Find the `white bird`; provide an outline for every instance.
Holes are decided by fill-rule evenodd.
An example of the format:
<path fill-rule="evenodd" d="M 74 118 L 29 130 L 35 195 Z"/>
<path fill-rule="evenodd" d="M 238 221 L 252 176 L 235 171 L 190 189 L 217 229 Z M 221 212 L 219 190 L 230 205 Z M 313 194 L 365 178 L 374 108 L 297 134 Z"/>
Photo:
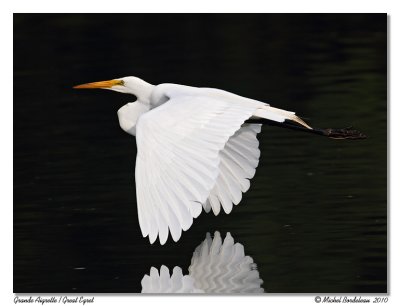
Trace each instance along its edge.
<path fill-rule="evenodd" d="M 142 287 L 142 293 L 250 293 L 263 293 L 264 289 L 260 286 L 264 283 L 251 256 L 245 256 L 244 247 L 241 243 L 235 243 L 233 238 L 228 231 L 223 242 L 219 232 L 216 231 L 213 239 L 208 232 L 206 238 L 194 251 L 189 269 L 189 275 L 183 275 L 182 268 L 175 266 L 170 276 L 169 270 L 166 266 L 162 265 L 159 272 L 155 267 L 151 267 L 149 275 L 145 275 L 141 281 Z"/>
<path fill-rule="evenodd" d="M 136 96 L 136 101 L 125 105 L 118 110 L 119 124 L 124 131 L 136 137 L 137 149 L 135 176 L 138 214 L 140 227 L 143 237 L 149 236 L 150 243 L 154 243 L 158 235 L 161 244 L 166 243 L 170 231 L 173 241 L 179 241 L 182 230 L 187 231 L 203 209 L 208 213 L 211 209 L 215 215 L 219 215 L 221 208 L 228 214 L 241 200 L 242 194 L 248 190 L 250 185 L 249 181 L 254 175 L 260 157 L 259 144 L 256 136 L 261 130 L 261 125 L 244 123 L 249 119 L 255 122 L 262 120 L 331 137 L 346 138 L 358 138 L 349 130 L 327 130 L 313 129 L 292 112 L 272 107 L 265 103 L 240 96 L 220 89 L 191 87 L 177 84 L 167 84 L 153 85 L 135 77 L 124 77 L 118 79 L 84 84 L 73 87 L 78 89 L 98 88 L 111 90 Z M 297 125 L 287 125 L 291 122 Z"/>

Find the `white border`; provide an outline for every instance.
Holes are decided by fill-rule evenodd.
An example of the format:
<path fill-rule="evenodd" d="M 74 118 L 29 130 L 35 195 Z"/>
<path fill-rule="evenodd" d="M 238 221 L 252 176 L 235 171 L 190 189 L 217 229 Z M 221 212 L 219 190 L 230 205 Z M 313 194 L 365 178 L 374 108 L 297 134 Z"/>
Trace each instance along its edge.
<path fill-rule="evenodd" d="M 398 191 L 399 173 L 398 155 L 400 157 L 399 144 L 400 140 L 399 131 L 399 111 L 400 97 L 399 93 L 400 81 L 398 76 L 400 49 L 399 45 L 400 35 L 399 31 L 400 15 L 395 1 L 359 1 L 341 0 L 331 1 L 315 0 L 271 1 L 249 0 L 237 2 L 232 1 L 205 0 L 194 2 L 189 0 L 185 1 L 172 0 L 158 1 L 151 0 L 137 1 L 120 0 L 116 1 L 49 1 L 37 0 L 15 1 L 10 0 L 0 2 L 0 27 L 2 43 L 0 83 L 1 87 L 1 141 L 2 145 L 1 156 L 1 189 L 4 196 L 1 205 L 1 241 L 2 245 L 1 270 L 1 305 L 13 305 L 12 281 L 13 277 L 12 270 L 13 261 L 12 252 L 12 235 L 13 171 L 12 167 L 13 151 L 13 141 L 12 128 L 13 124 L 12 109 L 12 79 L 13 71 L 12 36 L 13 12 L 272 12 L 300 13 L 305 12 L 375 12 L 388 13 L 390 17 L 390 85 L 389 89 L 391 142 L 390 149 L 391 163 L 390 180 L 392 187 L 390 191 L 390 237 L 392 241 L 390 249 L 391 268 L 390 277 L 390 288 L 389 305 L 400 305 L 399 280 L 399 274 L 400 244 L 398 236 L 399 232 L 399 210 L 400 200 Z M 261 296 L 254 297 L 230 296 L 218 297 L 214 296 L 200 297 L 158 297 L 121 295 L 95 296 L 95 305 L 134 305 L 149 304 L 184 305 L 215 304 L 228 303 L 232 305 L 247 303 L 254 305 L 315 305 L 313 296 Z"/>
<path fill-rule="evenodd" d="M 20 1 L 9 1 L 5 4 L 12 12 L 21 13 L 47 12 L 51 13 L 58 12 L 98 12 L 111 13 L 118 12 L 122 13 L 137 12 L 221 12 L 237 13 L 252 12 L 285 13 L 319 13 L 323 12 L 346 13 L 352 12 L 359 13 L 384 13 L 395 7 L 396 0 L 391 1 L 383 0 L 379 1 L 373 0 L 363 0 L 362 2 L 354 0 L 337 0 L 333 1 L 303 0 L 299 1 L 293 0 L 266 1 L 252 0 L 241 1 L 227 0 L 203 0 L 199 1 L 171 0 L 166 1 L 160 0 L 121 0 L 117 1 L 93 0 L 87 1 L 77 0 L 61 1 L 39 0 L 32 1 L 26 0 Z"/>

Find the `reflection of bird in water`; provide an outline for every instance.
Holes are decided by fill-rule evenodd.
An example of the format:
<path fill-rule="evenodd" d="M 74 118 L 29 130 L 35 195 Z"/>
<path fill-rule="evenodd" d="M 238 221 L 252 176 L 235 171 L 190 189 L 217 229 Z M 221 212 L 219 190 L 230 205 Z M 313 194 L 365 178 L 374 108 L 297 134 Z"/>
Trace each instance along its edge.
<path fill-rule="evenodd" d="M 163 84 L 155 86 L 135 77 L 126 77 L 118 79 L 79 85 L 74 88 L 101 88 L 136 95 L 138 101 L 127 104 L 118 110 L 118 117 L 121 128 L 128 133 L 136 136 L 137 154 L 135 175 L 139 222 L 143 237 L 149 236 L 151 244 L 159 237 L 161 245 L 165 243 L 170 232 L 174 241 L 178 241 L 182 231 L 188 230 L 203 209 L 207 212 L 212 211 L 217 216 L 222 208 L 228 214 L 241 200 L 242 194 L 248 190 L 250 185 L 249 181 L 254 175 L 259 159 L 260 153 L 256 136 L 261 130 L 261 125 L 256 123 L 266 123 L 305 131 L 334 138 L 363 138 L 361 133 L 346 129 L 340 130 L 312 128 L 292 112 L 272 107 L 265 103 L 236 95 L 219 89 L 190 87 L 176 84 Z"/>
<path fill-rule="evenodd" d="M 152 267 L 150 271 L 150 275 L 145 275 L 142 280 L 142 293 L 261 293 L 265 290 L 260 286 L 263 282 L 260 278 L 256 265 L 251 257 L 245 255 L 243 245 L 239 243 L 235 243 L 229 232 L 222 243 L 221 234 L 216 230 L 213 240 L 208 232 L 206 238 L 194 251 L 189 270 L 189 275 L 183 275 L 180 267 L 174 267 L 171 276 L 169 270 L 166 266 L 161 266 L 160 273 L 156 268 Z"/>

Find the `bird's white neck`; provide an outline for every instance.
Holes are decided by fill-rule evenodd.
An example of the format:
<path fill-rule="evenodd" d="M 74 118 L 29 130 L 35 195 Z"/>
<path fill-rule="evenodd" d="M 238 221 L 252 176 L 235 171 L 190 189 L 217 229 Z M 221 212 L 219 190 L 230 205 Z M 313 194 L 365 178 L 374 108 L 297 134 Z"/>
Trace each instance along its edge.
<path fill-rule="evenodd" d="M 140 101 L 144 103 L 149 103 L 150 99 L 150 97 L 155 86 L 139 78 L 135 77 L 125 77 L 127 78 L 123 78 L 124 84 L 124 86 L 127 90 L 126 94 L 127 93 L 129 93 L 135 95 L 138 99 Z"/>

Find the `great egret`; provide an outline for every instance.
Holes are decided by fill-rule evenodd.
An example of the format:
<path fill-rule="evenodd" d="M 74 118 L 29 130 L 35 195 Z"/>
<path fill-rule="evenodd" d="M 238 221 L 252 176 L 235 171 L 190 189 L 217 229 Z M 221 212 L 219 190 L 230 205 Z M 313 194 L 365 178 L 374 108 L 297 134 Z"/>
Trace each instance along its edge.
<path fill-rule="evenodd" d="M 96 82 L 75 86 L 78 89 L 100 88 L 135 95 L 137 100 L 122 107 L 117 111 L 120 127 L 128 133 L 136 136 L 137 152 L 135 175 L 139 223 L 143 237 L 149 236 L 150 243 L 154 242 L 158 235 L 161 244 L 166 243 L 170 231 L 173 241 L 179 241 L 182 230 L 187 231 L 203 209 L 207 212 L 211 210 L 217 216 L 222 208 L 228 214 L 241 200 L 242 194 L 248 190 L 250 185 L 249 181 L 254 175 L 259 159 L 260 153 L 256 136 L 261 130 L 261 123 L 276 124 L 335 138 L 364 138 L 361 133 L 347 129 L 340 130 L 312 128 L 293 112 L 272 107 L 265 103 L 240 96 L 220 89 L 191 87 L 177 84 L 162 84 L 155 86 L 136 77 L 124 77 L 107 81 Z"/>
<path fill-rule="evenodd" d="M 234 243 L 234 239 L 228 231 L 223 242 L 220 233 L 216 231 L 213 239 L 208 232 L 206 238 L 194 251 L 189 269 L 189 275 L 183 275 L 182 268 L 175 266 L 170 276 L 169 270 L 166 266 L 162 265 L 159 272 L 155 267 L 151 267 L 149 275 L 145 275 L 142 280 L 142 293 L 263 293 L 264 289 L 261 286 L 263 282 L 252 258 L 245 255 L 244 246 L 239 243 Z"/>

